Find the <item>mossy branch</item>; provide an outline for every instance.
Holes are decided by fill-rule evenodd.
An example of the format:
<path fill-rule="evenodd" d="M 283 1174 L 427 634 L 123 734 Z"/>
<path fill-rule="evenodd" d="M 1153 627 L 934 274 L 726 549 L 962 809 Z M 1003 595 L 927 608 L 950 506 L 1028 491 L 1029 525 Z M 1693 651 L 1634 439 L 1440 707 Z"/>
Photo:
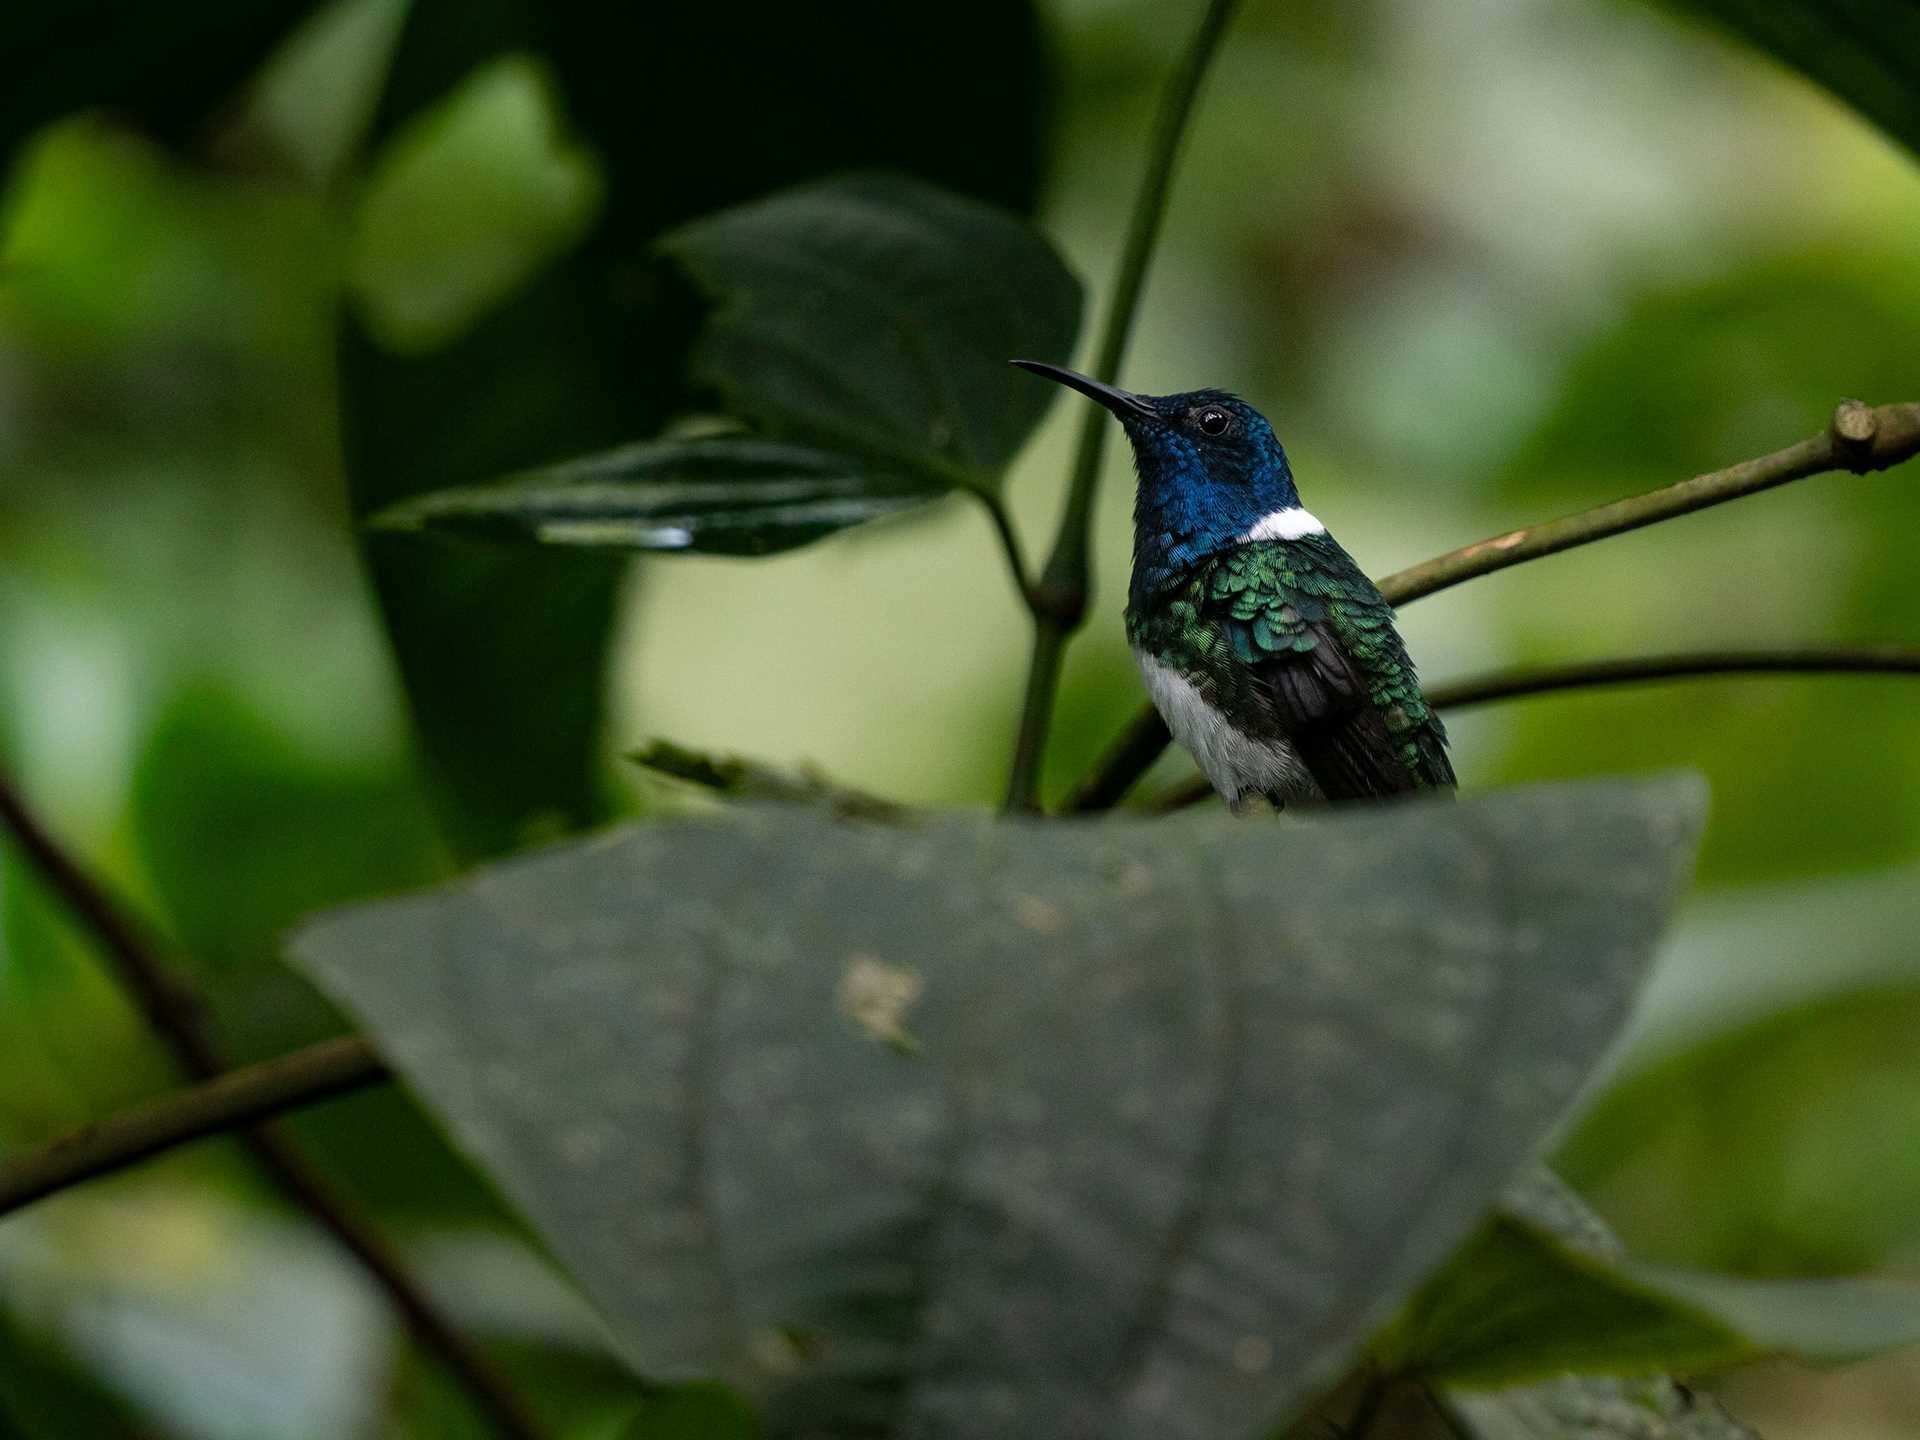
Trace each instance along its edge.
<path fill-rule="evenodd" d="M 1837 407 L 1825 431 L 1784 449 L 1652 491 L 1482 540 L 1390 575 L 1377 584 L 1392 605 L 1400 606 L 1471 579 L 1812 476 L 1833 472 L 1868 473 L 1898 465 L 1920 453 L 1920 401 L 1871 406 L 1849 399 Z M 1171 737 L 1151 705 L 1145 705 L 1076 791 L 1065 808 L 1072 812 L 1098 811 L 1115 805 L 1164 750 Z"/>

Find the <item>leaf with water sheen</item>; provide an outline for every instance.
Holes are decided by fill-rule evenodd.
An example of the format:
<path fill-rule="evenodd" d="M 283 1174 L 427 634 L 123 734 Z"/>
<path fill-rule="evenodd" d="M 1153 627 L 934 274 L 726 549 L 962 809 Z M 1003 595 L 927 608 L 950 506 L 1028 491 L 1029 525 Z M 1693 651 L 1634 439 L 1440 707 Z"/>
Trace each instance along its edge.
<path fill-rule="evenodd" d="M 1222 816 L 1027 825 L 957 814 L 886 826 L 836 820 L 810 807 L 750 808 L 705 820 L 627 829 L 484 869 L 440 891 L 336 912 L 298 935 L 294 961 L 346 1008 L 611 1319 L 624 1355 L 644 1374 L 718 1377 L 757 1400 L 771 1435 L 1211 1439 L 1267 1433 L 1339 1376 L 1405 1295 L 1459 1245 L 1543 1137 L 1617 1031 L 1691 857 L 1702 805 L 1697 783 L 1667 779 L 1564 786 L 1344 813 L 1304 825 L 1236 823 Z"/>
<path fill-rule="evenodd" d="M 428 352 L 392 352 L 350 318 L 341 335 L 341 393 L 348 479 L 356 514 L 368 514 L 436 487 L 468 484 L 652 434 L 695 403 L 683 378 L 696 315 L 692 295 L 643 258 L 659 236 L 702 215 L 838 170 L 885 166 L 1016 208 L 1032 202 L 1042 151 L 1045 87 L 1039 26 L 1031 0 L 977 0 L 960 24 L 944 7 L 838 0 L 828 46 L 817 9 L 780 0 L 652 0 L 640 5 L 547 4 L 545 0 L 412 0 L 374 129 L 380 145 L 395 141 L 458 93 L 474 71 L 509 56 L 529 56 L 550 76 L 565 113 L 550 139 L 593 156 L 600 170 L 598 217 L 562 256 L 550 251 L 551 227 L 537 227 L 542 264 L 509 266 L 527 282 L 469 316 L 469 327 Z M 614 558 L 526 547 L 430 546 L 394 536 L 371 536 L 369 563 L 449 834 L 464 855 L 501 852 L 604 813 L 601 725 L 621 568 Z M 415 234 L 431 249 L 447 238 L 430 226 Z M 422 257 L 386 252 L 402 268 Z"/>
<path fill-rule="evenodd" d="M 714 304 L 691 361 L 696 378 L 720 391 L 728 410 L 761 431 L 911 466 L 938 486 L 997 478 L 1056 397 L 1007 364 L 1011 356 L 1068 359 L 1079 326 L 1082 290 L 1040 231 L 1013 214 L 902 176 L 866 174 L 802 186 L 698 220 L 666 236 L 661 246 Z"/>
<path fill-rule="evenodd" d="M 837 530 L 927 503 L 928 486 L 908 472 L 883 473 L 860 461 L 803 446 L 736 436 L 712 436 L 636 443 L 534 471 L 495 484 L 438 491 L 391 507 L 372 520 L 377 529 L 425 531 L 606 550 L 686 550 L 738 555 L 766 554 L 799 546 Z"/>

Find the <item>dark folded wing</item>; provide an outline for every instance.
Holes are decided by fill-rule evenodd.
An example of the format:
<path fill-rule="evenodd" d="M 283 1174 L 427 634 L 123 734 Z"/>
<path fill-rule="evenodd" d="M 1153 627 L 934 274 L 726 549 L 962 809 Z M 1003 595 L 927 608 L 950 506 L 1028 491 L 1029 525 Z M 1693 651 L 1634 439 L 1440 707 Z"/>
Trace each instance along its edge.
<path fill-rule="evenodd" d="M 1236 672 L 1246 677 L 1243 695 L 1294 746 L 1328 799 L 1378 798 L 1417 790 L 1452 787 L 1456 781 L 1444 750 L 1445 732 L 1425 700 L 1384 598 L 1338 545 L 1320 536 L 1299 540 L 1245 545 L 1220 560 L 1205 581 L 1205 605 L 1233 652 Z"/>

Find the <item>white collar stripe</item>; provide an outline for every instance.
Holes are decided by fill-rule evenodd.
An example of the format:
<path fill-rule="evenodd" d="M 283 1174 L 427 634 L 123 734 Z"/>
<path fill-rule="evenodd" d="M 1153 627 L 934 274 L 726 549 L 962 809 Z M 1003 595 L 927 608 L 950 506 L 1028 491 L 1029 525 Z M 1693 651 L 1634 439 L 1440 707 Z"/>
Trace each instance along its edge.
<path fill-rule="evenodd" d="M 1325 533 L 1325 527 L 1314 515 L 1305 509 L 1297 506 L 1272 512 L 1262 518 L 1240 538 L 1244 542 L 1264 540 L 1294 540 L 1308 535 Z"/>

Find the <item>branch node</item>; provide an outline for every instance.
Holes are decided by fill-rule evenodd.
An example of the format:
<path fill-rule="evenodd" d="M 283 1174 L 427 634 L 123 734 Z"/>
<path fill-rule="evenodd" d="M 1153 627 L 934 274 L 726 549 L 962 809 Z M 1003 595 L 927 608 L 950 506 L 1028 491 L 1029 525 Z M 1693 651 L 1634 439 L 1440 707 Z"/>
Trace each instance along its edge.
<path fill-rule="evenodd" d="M 1856 399 L 1843 399 L 1835 409 L 1831 422 L 1831 432 L 1838 448 L 1848 465 L 1858 473 L 1874 467 L 1873 462 L 1874 441 L 1879 428 L 1879 418 L 1875 410 Z"/>
<path fill-rule="evenodd" d="M 1084 620 L 1088 607 L 1088 597 L 1084 586 L 1043 579 L 1030 587 L 1028 594 L 1030 607 L 1036 615 L 1044 616 L 1063 631 L 1070 632 L 1078 628 Z"/>

